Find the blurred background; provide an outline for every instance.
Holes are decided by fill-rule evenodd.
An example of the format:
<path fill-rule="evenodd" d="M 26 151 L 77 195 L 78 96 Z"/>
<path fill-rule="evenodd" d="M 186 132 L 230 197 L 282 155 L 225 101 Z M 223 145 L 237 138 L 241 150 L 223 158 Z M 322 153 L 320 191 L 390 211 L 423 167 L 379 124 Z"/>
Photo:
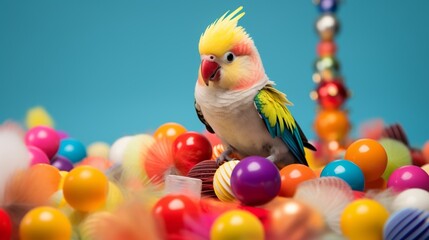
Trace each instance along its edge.
<path fill-rule="evenodd" d="M 111 143 L 116 139 L 125 135 L 153 132 L 157 127 L 166 122 L 178 122 L 189 130 L 200 131 L 204 129 L 194 112 L 194 88 L 199 65 L 198 41 L 201 34 L 208 25 L 228 10 L 233 10 L 243 4 L 246 15 L 240 22 L 253 38 L 260 52 L 267 74 L 289 98 L 294 104 L 291 111 L 310 139 L 314 138 L 313 123 L 316 113 L 317 104 L 309 98 L 309 94 L 316 86 L 312 79 L 317 44 L 319 40 L 313 25 L 320 13 L 310 0 L 280 1 L 218 1 L 198 0 L 176 1 L 115 1 L 111 0 L 97 1 L 21 1 L 1 0 L 0 5 L 0 122 L 10 119 L 23 122 L 29 108 L 39 105 L 45 107 L 54 119 L 56 128 L 64 131 L 88 144 L 95 141 L 105 141 Z M 346 104 L 353 127 L 352 136 L 358 136 L 359 124 L 380 117 L 386 124 L 401 123 L 412 145 L 419 147 L 429 138 L 429 116 L 427 92 L 429 88 L 429 74 L 427 64 L 429 56 L 429 1 L 421 0 L 410 1 L 388 0 L 346 0 L 340 5 L 337 15 L 341 25 L 341 31 L 336 40 L 342 75 L 348 88 L 352 93 L 352 97 Z"/>

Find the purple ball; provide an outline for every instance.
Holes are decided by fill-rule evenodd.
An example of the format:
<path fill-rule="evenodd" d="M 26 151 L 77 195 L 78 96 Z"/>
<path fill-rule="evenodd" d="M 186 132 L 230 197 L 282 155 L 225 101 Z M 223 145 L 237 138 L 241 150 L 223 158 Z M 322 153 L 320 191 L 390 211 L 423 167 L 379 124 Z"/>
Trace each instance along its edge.
<path fill-rule="evenodd" d="M 387 187 L 392 188 L 397 191 L 401 191 L 412 188 L 419 188 L 424 190 L 429 191 L 429 175 L 421 168 L 417 166 L 412 165 L 408 165 L 399 168 L 392 172 L 388 180 Z"/>
<path fill-rule="evenodd" d="M 319 2 L 318 6 L 320 11 L 323 12 L 332 12 L 332 13 L 336 11 L 337 10 L 338 0 L 319 0 Z"/>
<path fill-rule="evenodd" d="M 280 190 L 281 183 L 281 179 L 279 171 L 275 165 L 272 162 L 265 158 L 257 156 L 250 156 L 241 160 L 233 169 L 230 180 L 232 190 L 236 198 L 245 205 L 255 206 L 264 204 L 270 201 L 277 196 Z"/>
<path fill-rule="evenodd" d="M 61 171 L 69 171 L 73 169 L 74 167 L 73 163 L 69 160 L 66 158 L 62 156 L 56 155 L 53 160 L 51 165 L 57 168 Z"/>

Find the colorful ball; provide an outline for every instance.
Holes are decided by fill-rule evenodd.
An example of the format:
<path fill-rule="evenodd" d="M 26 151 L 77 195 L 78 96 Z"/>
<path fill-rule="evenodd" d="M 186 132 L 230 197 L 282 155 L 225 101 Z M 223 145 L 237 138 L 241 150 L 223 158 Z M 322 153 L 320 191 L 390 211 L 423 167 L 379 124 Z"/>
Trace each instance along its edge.
<path fill-rule="evenodd" d="M 314 123 L 314 127 L 317 134 L 320 138 L 326 141 L 339 141 L 343 139 L 348 133 L 350 129 L 350 125 L 347 113 L 341 110 L 320 110 L 317 115 Z"/>
<path fill-rule="evenodd" d="M 363 191 L 364 189 L 365 179 L 362 170 L 354 163 L 350 161 L 344 160 L 336 160 L 327 164 L 321 173 L 321 177 L 336 177 L 340 178 L 349 184 L 352 189 L 356 191 Z"/>
<path fill-rule="evenodd" d="M 406 208 L 393 213 L 385 224 L 384 229 L 383 235 L 385 240 L 407 240 L 428 239 L 429 235 L 428 224 L 428 213 L 429 212 L 414 208 Z"/>
<path fill-rule="evenodd" d="M 429 164 L 426 164 L 421 167 L 425 172 L 429 174 Z"/>
<path fill-rule="evenodd" d="M 394 211 L 398 211 L 402 209 L 409 208 L 415 208 L 420 209 L 425 211 L 429 211 L 429 192 L 425 190 L 417 188 L 411 188 L 406 190 L 405 190 L 400 193 L 397 195 L 392 203 L 392 208 Z"/>
<path fill-rule="evenodd" d="M 387 181 L 394 170 L 402 166 L 408 165 L 412 165 L 412 160 L 410 152 L 407 146 L 400 142 L 396 140 L 384 138 L 378 141 L 383 147 L 385 149 L 387 156 L 388 161 L 387 164 L 386 169 L 383 174 L 382 177 Z"/>
<path fill-rule="evenodd" d="M 215 193 L 219 200 L 223 201 L 224 202 L 231 202 L 235 200 L 232 189 L 231 188 L 231 180 L 230 182 L 232 172 L 233 170 L 239 162 L 238 160 L 233 160 L 235 161 L 230 161 L 223 164 L 217 169 L 215 173 L 213 182 L 213 186 Z"/>
<path fill-rule="evenodd" d="M 146 173 L 143 167 L 143 163 L 141 160 L 141 155 L 146 155 L 148 150 L 155 141 L 155 140 L 151 135 L 147 134 L 139 134 L 132 137 L 132 138 L 128 143 L 124 151 L 123 156 L 122 167 L 126 173 L 128 178 L 140 179 L 144 179 L 146 177 Z"/>
<path fill-rule="evenodd" d="M 44 108 L 40 106 L 37 106 L 32 108 L 27 111 L 26 120 L 26 125 L 28 129 L 29 129 L 40 126 L 46 126 L 52 128 L 54 128 L 54 122 L 52 118 L 49 114 Z"/>
<path fill-rule="evenodd" d="M 325 41 L 332 41 L 337 32 L 339 31 L 340 25 L 339 21 L 336 19 L 335 15 L 327 13 L 322 15 L 317 19 L 316 24 L 316 29 L 321 39 Z"/>
<path fill-rule="evenodd" d="M 52 165 L 53 166 L 57 168 L 61 171 L 69 171 L 73 169 L 74 167 L 73 163 L 71 161 L 64 157 L 60 155 L 58 155 L 53 158 Z"/>
<path fill-rule="evenodd" d="M 77 163 L 79 162 L 86 157 L 86 148 L 83 143 L 78 140 L 70 138 L 66 139 L 61 140 L 60 146 L 59 148 L 58 155 L 60 155 L 66 158 L 72 162 L 73 163 Z"/>
<path fill-rule="evenodd" d="M 100 170 L 101 171 L 105 171 L 109 169 L 112 165 L 112 161 L 111 163 L 108 159 L 100 157 L 94 157 L 87 156 L 89 157 L 84 158 L 81 162 L 76 165 L 80 166 L 85 165 L 94 167 Z"/>
<path fill-rule="evenodd" d="M 93 167 L 87 166 L 78 166 L 69 172 L 65 178 L 64 182 L 63 191 L 65 199 L 70 206 L 79 211 L 86 212 L 90 212 L 98 209 L 105 204 L 108 191 L 108 180 L 106 176 L 99 170 Z"/>
<path fill-rule="evenodd" d="M 28 212 L 21 221 L 19 228 L 20 239 L 25 240 L 67 240 L 71 239 L 72 228 L 70 222 L 66 216 L 60 211 L 54 208 L 50 207 L 37 207 Z"/>
<path fill-rule="evenodd" d="M 281 183 L 281 179 L 279 171 L 275 164 L 265 158 L 257 156 L 250 156 L 241 160 L 234 168 L 231 174 L 230 183 L 231 181 L 231 187 L 235 197 L 244 204 L 252 206 L 265 204 L 277 196 L 280 190 Z"/>
<path fill-rule="evenodd" d="M 128 144 L 132 139 L 132 136 L 125 136 L 116 140 L 112 145 L 110 149 L 109 155 L 109 159 L 115 164 L 122 164 L 124 156 L 124 153 Z"/>
<path fill-rule="evenodd" d="M 211 159 L 212 155 L 212 147 L 208 139 L 203 135 L 199 133 L 195 132 L 187 132 L 178 136 L 173 143 L 173 154 L 176 167 L 182 175 L 187 175 L 190 169 L 198 163 L 204 160 Z"/>
<path fill-rule="evenodd" d="M 325 229 L 325 222 L 322 215 L 316 210 L 303 202 L 290 198 L 277 197 L 263 207 L 268 210 L 269 227 L 268 238 L 277 240 L 284 239 L 316 239 Z"/>
<path fill-rule="evenodd" d="M 0 240 L 10 240 L 12 235 L 12 222 L 8 213 L 4 210 L 0 208 Z"/>
<path fill-rule="evenodd" d="M 340 0 L 318 0 L 318 7 L 321 12 L 332 12 L 332 13 L 336 11 L 337 9 L 338 1 Z"/>
<path fill-rule="evenodd" d="M 422 151 L 426 161 L 427 162 L 429 163 L 429 141 L 426 141 L 422 148 Z"/>
<path fill-rule="evenodd" d="M 392 188 L 397 191 L 401 191 L 412 188 L 419 188 L 424 190 L 429 191 L 429 176 L 422 168 L 412 165 L 407 165 L 409 166 L 404 166 L 397 169 L 391 174 L 387 183 L 387 187 Z"/>
<path fill-rule="evenodd" d="M 381 177 L 385 170 L 387 165 L 388 160 L 386 152 L 384 148 L 381 144 L 376 141 L 372 139 L 359 139 L 351 144 L 346 150 L 345 159 L 351 161 L 360 167 L 363 173 L 366 181 L 373 181 Z"/>
<path fill-rule="evenodd" d="M 264 229 L 262 224 L 258 218 L 247 211 L 241 210 L 231 210 L 225 213 L 224 213 L 217 218 L 213 224 L 210 231 L 210 239 L 215 240 L 263 240 L 265 235 Z"/>
<path fill-rule="evenodd" d="M 310 179 L 312 179 L 316 178 L 316 175 L 314 171 L 307 166 L 300 164 L 291 164 L 284 167 L 280 170 L 281 182 L 281 188 L 278 195 L 280 196 L 287 197 L 292 197 L 295 193 L 297 187 L 300 183 Z"/>
<path fill-rule="evenodd" d="M 348 97 L 347 89 L 346 88 L 342 82 L 343 81 L 334 80 L 332 81 L 322 81 L 318 86 L 316 90 L 317 94 L 317 100 L 321 107 L 325 109 L 336 109 L 343 105 Z"/>
<path fill-rule="evenodd" d="M 38 126 L 32 128 L 28 130 L 25 136 L 25 141 L 27 146 L 33 146 L 38 148 L 44 152 L 50 160 L 56 154 L 59 148 L 60 143 L 60 139 L 56 131 L 53 129 L 49 127 L 43 126 Z"/>
<path fill-rule="evenodd" d="M 414 148 L 410 148 L 410 152 L 412 160 L 412 164 L 420 167 L 428 163 L 429 163 L 425 158 L 422 151 L 419 149 Z"/>
<path fill-rule="evenodd" d="M 44 164 L 50 164 L 50 161 L 46 154 L 43 151 L 36 147 L 32 146 L 27 146 L 30 156 L 30 166 L 41 163 Z"/>
<path fill-rule="evenodd" d="M 176 138 L 187 131 L 185 127 L 180 124 L 172 122 L 169 122 L 162 125 L 154 132 L 153 137 L 156 139 L 160 139 L 165 138 L 172 142 L 174 142 Z"/>
<path fill-rule="evenodd" d="M 108 144 L 104 142 L 94 142 L 87 147 L 87 156 L 90 157 L 99 157 L 107 159 L 109 158 L 110 147 L 109 144 Z"/>
<path fill-rule="evenodd" d="M 375 200 L 367 199 L 363 198 L 354 201 L 346 206 L 341 216 L 340 223 L 342 232 L 344 236 L 351 240 L 374 239 L 383 239 L 383 227 L 389 217 L 389 213 L 386 208 Z"/>
<path fill-rule="evenodd" d="M 322 41 L 318 43 L 317 48 L 317 52 L 320 57 L 330 56 L 334 56 L 336 52 L 336 46 L 335 42 L 331 41 Z"/>
<path fill-rule="evenodd" d="M 205 160 L 197 164 L 189 171 L 188 176 L 189 177 L 196 178 L 202 180 L 202 188 L 201 193 L 202 197 L 205 197 L 216 198 L 216 195 L 213 186 L 213 182 L 214 176 L 218 167 L 216 161 L 212 160 Z"/>
<path fill-rule="evenodd" d="M 53 166 L 46 164 L 36 164 L 32 166 L 31 166 L 29 170 L 28 174 L 31 175 L 32 179 L 38 179 L 37 184 L 39 184 L 43 186 L 43 191 L 48 195 L 52 194 L 58 190 L 60 183 L 61 179 L 61 175 L 59 170 Z"/>
<path fill-rule="evenodd" d="M 186 221 L 195 220 L 199 217 L 200 210 L 197 203 L 190 198 L 184 195 L 166 195 L 157 201 L 153 208 L 153 213 L 154 215 L 164 228 L 164 229 L 169 236 L 180 236 L 182 231 L 184 230 L 185 223 Z"/>

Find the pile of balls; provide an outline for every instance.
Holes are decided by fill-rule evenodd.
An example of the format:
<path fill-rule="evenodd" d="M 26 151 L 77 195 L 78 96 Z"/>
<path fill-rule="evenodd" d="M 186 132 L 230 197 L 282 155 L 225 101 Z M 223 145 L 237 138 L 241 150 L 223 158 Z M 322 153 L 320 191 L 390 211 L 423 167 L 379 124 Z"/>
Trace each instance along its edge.
<path fill-rule="evenodd" d="M 178 123 L 165 123 L 152 134 L 142 134 L 121 137 L 110 146 L 102 142 L 96 142 L 86 146 L 78 140 L 68 137 L 65 133 L 46 126 L 36 126 L 27 130 L 23 139 L 29 154 L 28 169 L 22 169 L 11 176 L 12 182 L 26 179 L 35 184 L 42 183 L 47 192 L 45 199 L 23 187 L 8 191 L 10 182 L 6 183 L 4 199 L 0 199 L 0 239 L 20 238 L 24 240 L 99 239 L 143 239 L 148 236 L 152 239 L 376 239 L 429 239 L 429 165 L 413 166 L 410 150 L 399 141 L 386 138 L 380 140 L 360 139 L 353 142 L 343 153 L 343 158 L 330 162 L 322 167 L 312 166 L 312 154 L 307 152 L 310 165 L 292 164 L 280 169 L 267 159 L 259 156 L 250 156 L 226 162 L 218 166 L 216 160 L 224 150 L 218 138 L 208 133 L 191 132 Z M 185 191 L 165 192 L 168 175 L 194 180 L 200 184 L 196 194 L 189 194 Z M 23 205 L 28 206 L 19 213 L 12 210 Z M 429 163 L 429 156 L 425 155 L 425 161 Z M 39 196 L 37 202 L 30 197 Z"/>

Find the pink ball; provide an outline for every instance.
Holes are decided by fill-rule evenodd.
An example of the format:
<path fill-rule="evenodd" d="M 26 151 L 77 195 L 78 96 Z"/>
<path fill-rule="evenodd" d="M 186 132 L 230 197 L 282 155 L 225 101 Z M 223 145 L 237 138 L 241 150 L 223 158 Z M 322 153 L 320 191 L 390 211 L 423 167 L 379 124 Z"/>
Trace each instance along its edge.
<path fill-rule="evenodd" d="M 44 164 L 50 164 L 50 161 L 46 154 L 43 151 L 36 147 L 32 146 L 27 146 L 30 156 L 30 166 L 41 163 Z"/>
<path fill-rule="evenodd" d="M 27 146 L 33 146 L 38 148 L 44 152 L 47 156 L 51 160 L 56 153 L 57 153 L 59 146 L 60 142 L 60 138 L 58 134 L 54 129 L 44 126 L 39 126 L 29 129 L 25 136 L 25 141 Z"/>
<path fill-rule="evenodd" d="M 417 166 L 412 165 L 408 165 L 399 168 L 394 171 L 390 176 L 386 187 L 392 188 L 397 191 L 401 191 L 412 188 L 419 188 L 424 190 L 429 191 L 429 175 L 421 168 Z"/>

